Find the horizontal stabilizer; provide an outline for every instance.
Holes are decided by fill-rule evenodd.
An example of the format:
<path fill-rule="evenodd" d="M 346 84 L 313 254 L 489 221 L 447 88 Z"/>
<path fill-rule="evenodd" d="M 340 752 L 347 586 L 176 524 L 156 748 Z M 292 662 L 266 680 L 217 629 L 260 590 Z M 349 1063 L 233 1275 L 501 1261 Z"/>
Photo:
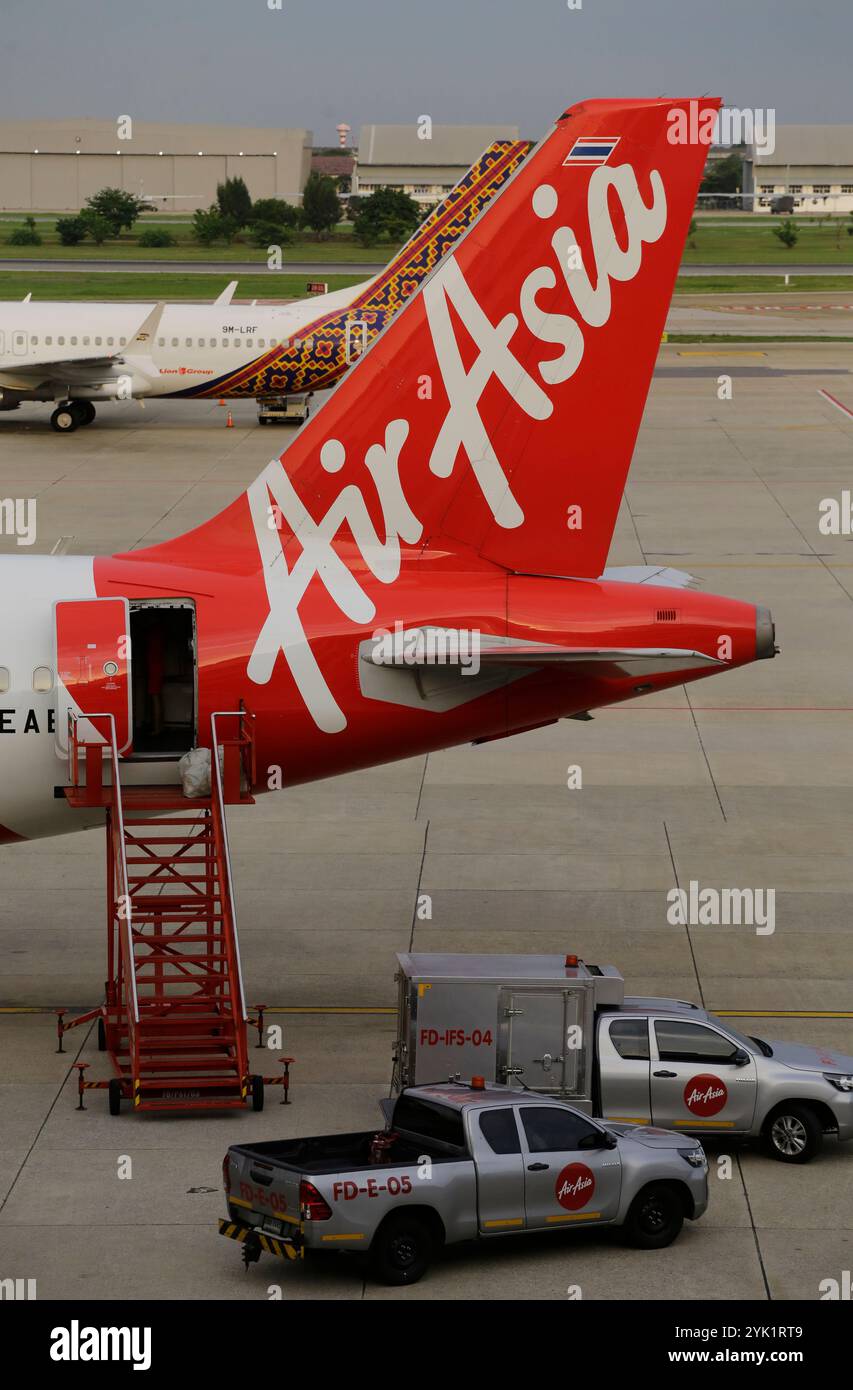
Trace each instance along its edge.
<path fill-rule="evenodd" d="M 601 580 L 637 584 L 649 584 L 660 587 L 683 589 L 697 587 L 699 581 L 688 573 L 668 567 L 652 566 L 625 566 L 607 568 L 601 576 Z"/>
<path fill-rule="evenodd" d="M 519 668 L 534 670 L 547 667 L 593 673 L 601 677 L 642 676 L 725 666 L 724 662 L 695 650 L 657 647 L 617 648 L 568 647 L 528 642 L 464 630 L 424 627 L 398 630 L 361 647 L 361 659 L 376 666 L 393 668 L 456 667 L 465 669 L 477 666 L 495 671 L 501 668 L 519 673 Z"/>

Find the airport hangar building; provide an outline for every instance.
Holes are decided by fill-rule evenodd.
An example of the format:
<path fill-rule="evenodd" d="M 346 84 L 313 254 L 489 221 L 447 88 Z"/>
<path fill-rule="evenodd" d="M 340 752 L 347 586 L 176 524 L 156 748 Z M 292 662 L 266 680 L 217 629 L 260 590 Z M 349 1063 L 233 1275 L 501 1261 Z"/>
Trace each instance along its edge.
<path fill-rule="evenodd" d="M 228 177 L 242 176 L 253 199 L 279 197 L 293 203 L 299 202 L 310 170 L 313 132 L 303 129 L 265 129 L 220 125 L 131 122 L 129 138 L 120 138 L 121 120 L 84 119 L 0 122 L 0 210 L 32 212 L 78 211 L 90 196 L 109 186 L 153 200 L 159 209 L 170 212 L 192 212 L 216 202 L 216 186 Z"/>
<path fill-rule="evenodd" d="M 853 213 L 853 124 L 840 125 L 781 125 L 776 128 L 774 150 L 764 153 L 757 146 L 745 162 L 743 191 L 757 194 L 752 205 L 756 213 L 766 212 L 775 196 L 787 195 L 794 198 L 794 212 L 840 214 Z"/>
<path fill-rule="evenodd" d="M 379 187 L 389 187 L 403 191 L 424 207 L 434 206 L 452 190 L 486 148 L 496 139 L 518 140 L 518 127 L 507 124 L 462 125 L 434 125 L 429 138 L 423 138 L 419 131 L 422 127 L 415 122 L 403 125 L 366 125 L 361 127 L 357 157 L 352 183 L 352 196 L 368 196 Z"/>

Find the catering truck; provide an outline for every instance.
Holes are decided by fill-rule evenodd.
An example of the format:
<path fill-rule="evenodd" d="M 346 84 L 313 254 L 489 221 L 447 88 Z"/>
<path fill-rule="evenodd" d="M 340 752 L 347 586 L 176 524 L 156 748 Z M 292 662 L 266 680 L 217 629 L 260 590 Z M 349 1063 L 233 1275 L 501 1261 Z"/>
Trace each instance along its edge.
<path fill-rule="evenodd" d="M 707 1208 L 707 1164 L 702 1146 L 686 1136 L 651 1128 L 598 1122 L 554 1097 L 524 1093 L 474 1077 L 469 1083 L 454 1082 L 404 1090 L 395 1101 L 382 1101 L 387 1126 L 381 1131 L 311 1137 L 231 1146 L 223 1165 L 228 1218 L 219 1222 L 220 1234 L 242 1243 L 246 1267 L 264 1252 L 284 1258 L 299 1259 L 308 1251 L 336 1250 L 366 1252 L 373 1275 L 392 1285 L 418 1281 L 441 1246 L 466 1241 L 591 1225 L 622 1227 L 630 1244 L 647 1249 L 666 1247 L 679 1235 L 684 1219 L 697 1220 Z"/>
<path fill-rule="evenodd" d="M 398 1017 L 392 1090 L 477 1073 L 492 1081 L 564 1099 L 587 1114 L 615 1122 L 659 1126 L 680 1132 L 763 1139 L 773 1157 L 792 1163 L 805 1163 L 819 1152 L 825 1132 L 853 1140 L 853 1058 L 834 1051 L 746 1036 L 695 1004 L 677 999 L 625 996 L 623 979 L 616 967 L 588 965 L 574 955 L 408 954 L 398 955 Z"/>

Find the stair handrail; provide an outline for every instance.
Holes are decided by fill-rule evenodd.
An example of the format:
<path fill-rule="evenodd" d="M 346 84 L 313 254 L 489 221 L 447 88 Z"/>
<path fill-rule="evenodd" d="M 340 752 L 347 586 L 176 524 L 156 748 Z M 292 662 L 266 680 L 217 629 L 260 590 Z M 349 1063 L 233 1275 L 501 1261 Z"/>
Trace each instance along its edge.
<path fill-rule="evenodd" d="M 233 892 L 233 878 L 221 772 L 219 760 L 219 749 L 222 745 L 217 729 L 217 720 L 236 717 L 239 721 L 237 740 L 228 740 L 237 743 L 241 750 L 241 765 L 246 773 L 251 793 L 254 780 L 254 747 L 251 733 L 244 726 L 244 721 L 253 717 L 243 708 L 236 710 L 215 711 L 211 715 L 211 783 L 215 805 L 214 826 L 221 839 L 224 862 L 229 915 L 232 929 L 230 937 L 233 944 L 234 964 L 239 990 L 241 1015 L 244 1022 L 249 1021 L 246 1006 L 237 926 L 236 907 Z M 247 748 L 250 753 L 250 764 L 246 767 L 243 752 Z"/>
<path fill-rule="evenodd" d="M 82 718 L 91 723 L 98 718 L 108 721 L 110 738 L 101 740 L 109 748 L 112 771 L 112 805 L 114 812 L 112 823 L 112 839 L 113 863 L 119 887 L 119 898 L 125 910 L 125 933 L 119 933 L 125 965 L 125 977 L 129 982 L 132 1004 L 132 1017 L 134 1025 L 140 1022 L 133 949 L 132 904 L 130 893 L 125 843 L 125 835 L 115 717 L 112 712 L 87 712 Z M 79 785 L 79 749 L 95 746 L 94 742 L 80 739 L 77 727 L 81 717 L 73 709 L 68 709 L 68 742 L 73 785 Z M 131 1056 L 135 1055 L 133 1046 L 134 1038 L 129 1036 Z"/>

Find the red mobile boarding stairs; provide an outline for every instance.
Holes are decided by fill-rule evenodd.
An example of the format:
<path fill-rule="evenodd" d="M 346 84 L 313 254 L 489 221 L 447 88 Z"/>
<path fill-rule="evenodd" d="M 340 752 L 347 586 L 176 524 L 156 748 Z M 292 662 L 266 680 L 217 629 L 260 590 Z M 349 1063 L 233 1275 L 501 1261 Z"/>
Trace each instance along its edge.
<path fill-rule="evenodd" d="M 98 1017 L 99 1047 L 109 1053 L 115 1075 L 108 1084 L 110 1113 L 118 1114 L 122 1098 L 139 1111 L 218 1109 L 263 1106 L 263 1077 L 249 1075 L 246 1012 L 238 944 L 225 813 L 225 804 L 250 804 L 255 780 L 253 717 L 243 708 L 211 715 L 211 794 L 188 799 L 177 785 L 122 785 L 113 714 L 68 715 L 69 785 L 63 790 L 71 807 L 106 809 L 108 966 L 104 1006 L 66 1024 L 59 1018 L 60 1048 L 64 1028 Z M 83 1064 L 79 1063 L 80 1108 L 84 1089 L 100 1084 L 83 1081 Z M 219 733 L 227 720 L 230 736 Z M 91 737 L 80 735 L 84 723 Z"/>

